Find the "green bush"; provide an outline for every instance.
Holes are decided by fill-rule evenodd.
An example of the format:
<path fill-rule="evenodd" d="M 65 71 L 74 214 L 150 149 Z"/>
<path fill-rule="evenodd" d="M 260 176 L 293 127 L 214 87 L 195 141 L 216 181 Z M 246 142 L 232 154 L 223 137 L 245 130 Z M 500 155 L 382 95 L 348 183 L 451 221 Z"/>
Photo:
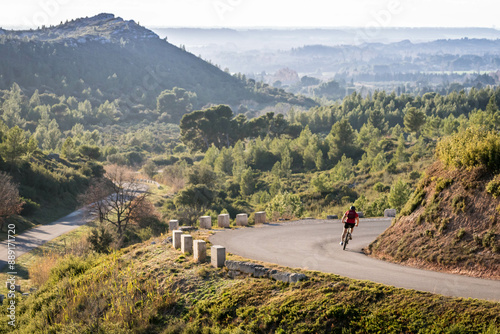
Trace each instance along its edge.
<path fill-rule="evenodd" d="M 419 190 L 417 189 L 410 197 L 408 201 L 407 201 L 400 214 L 403 216 L 410 215 L 418 206 L 422 204 L 422 202 L 425 198 L 426 192 L 423 188 Z"/>
<path fill-rule="evenodd" d="M 419 179 L 421 175 L 420 172 L 416 171 L 412 171 L 409 175 L 409 178 L 412 180 L 417 180 Z"/>
<path fill-rule="evenodd" d="M 280 192 L 275 196 L 267 206 L 266 211 L 267 216 L 274 219 L 281 218 L 289 218 L 300 217 L 304 211 L 304 207 L 298 195 L 287 193 L 289 192 L 282 193 Z"/>
<path fill-rule="evenodd" d="M 25 216 L 29 216 L 32 215 L 40 208 L 40 204 L 39 204 L 32 200 L 28 198 L 25 198 L 21 197 L 22 202 L 23 200 L 22 212 L 21 210 L 21 215 Z"/>
<path fill-rule="evenodd" d="M 462 228 L 458 230 L 456 237 L 457 240 L 462 240 L 466 233 L 465 229 L 463 228 Z"/>
<path fill-rule="evenodd" d="M 462 196 L 459 195 L 459 196 L 454 197 L 452 200 L 452 204 L 453 212 L 457 214 L 460 211 L 465 212 L 466 205 L 465 201 L 466 199 Z"/>
<path fill-rule="evenodd" d="M 436 150 L 436 155 L 446 166 L 458 168 L 469 168 L 483 166 L 492 171 L 496 171 L 500 170 L 500 135 L 493 131 L 488 131 L 481 128 L 473 127 L 449 137 L 442 139 L 438 144 Z"/>
<path fill-rule="evenodd" d="M 444 179 L 440 177 L 439 177 L 436 183 L 435 189 L 435 193 L 438 194 L 445 189 L 454 182 L 450 179 Z"/>
<path fill-rule="evenodd" d="M 494 198 L 497 198 L 499 195 L 500 197 L 500 181 L 496 180 L 492 180 L 487 184 L 486 191 L 491 194 Z"/>
<path fill-rule="evenodd" d="M 91 265 L 90 261 L 84 259 L 80 257 L 72 256 L 74 255 L 69 255 L 62 260 L 58 265 L 51 270 L 49 280 L 52 282 L 57 282 L 66 277 L 72 277 L 80 275 L 90 269 Z"/>
<path fill-rule="evenodd" d="M 112 235 L 103 227 L 99 227 L 101 228 L 96 228 L 92 229 L 91 233 L 87 239 L 91 246 L 92 250 L 98 253 L 108 253 L 113 239 Z"/>
<path fill-rule="evenodd" d="M 386 186 L 383 183 L 379 182 L 378 182 L 373 186 L 373 190 L 377 191 L 378 192 L 384 192 L 391 188 Z"/>

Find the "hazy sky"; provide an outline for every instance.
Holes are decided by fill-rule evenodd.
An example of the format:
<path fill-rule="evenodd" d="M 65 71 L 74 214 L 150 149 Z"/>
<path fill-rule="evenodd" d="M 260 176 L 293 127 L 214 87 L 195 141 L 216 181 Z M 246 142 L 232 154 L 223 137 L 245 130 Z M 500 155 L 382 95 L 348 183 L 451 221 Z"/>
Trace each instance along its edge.
<path fill-rule="evenodd" d="M 478 27 L 500 27 L 499 14 L 500 0 L 300 0 L 172 0 L 39 0 L 3 0 L 0 12 L 0 27 L 9 28 L 35 28 L 42 25 L 58 24 L 69 19 L 95 15 L 102 12 L 112 13 L 127 20 L 134 20 L 147 27 L 309 27 Z"/>

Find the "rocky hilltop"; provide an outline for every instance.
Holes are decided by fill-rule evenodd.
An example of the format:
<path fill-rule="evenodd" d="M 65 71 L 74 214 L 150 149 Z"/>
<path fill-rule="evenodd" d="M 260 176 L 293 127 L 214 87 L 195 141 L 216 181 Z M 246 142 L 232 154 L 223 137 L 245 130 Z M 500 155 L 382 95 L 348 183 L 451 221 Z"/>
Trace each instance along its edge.
<path fill-rule="evenodd" d="M 263 108 L 280 102 L 309 107 L 316 105 L 314 101 L 301 97 L 297 97 L 282 90 L 258 83 L 247 81 L 243 76 L 235 76 L 200 58 L 159 38 L 157 34 L 134 22 L 124 20 L 111 14 L 100 14 L 94 17 L 77 19 L 56 26 L 44 27 L 35 30 L 13 31 L 0 29 L 0 89 L 8 89 L 16 82 L 26 93 L 32 94 L 36 89 L 41 93 L 54 93 L 58 95 L 73 96 L 79 100 L 88 99 L 92 102 L 99 103 L 116 100 L 122 101 L 123 108 L 134 108 L 139 111 L 156 109 L 156 99 L 162 91 L 178 87 L 197 94 L 195 109 L 212 104 L 227 104 L 235 108 L 242 106 L 244 110 Z"/>
<path fill-rule="evenodd" d="M 28 40 L 62 42 L 74 41 L 78 43 L 83 43 L 91 41 L 112 42 L 127 40 L 136 40 L 159 39 L 159 36 L 153 32 L 139 25 L 132 20 L 125 20 L 112 14 L 103 13 L 92 17 L 81 18 L 69 21 L 56 26 L 45 27 L 35 30 L 12 31 L 0 29 L 0 35 L 4 35 L 13 38 Z"/>

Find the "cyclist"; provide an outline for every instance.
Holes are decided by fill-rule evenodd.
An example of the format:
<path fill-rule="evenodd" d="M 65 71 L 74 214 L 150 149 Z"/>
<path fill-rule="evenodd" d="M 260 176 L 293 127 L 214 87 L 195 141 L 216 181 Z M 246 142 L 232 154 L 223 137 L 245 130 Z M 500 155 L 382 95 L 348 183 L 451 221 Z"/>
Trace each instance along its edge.
<path fill-rule="evenodd" d="M 340 245 L 343 245 L 343 241 L 349 227 L 350 229 L 351 227 L 351 238 L 349 239 L 352 239 L 352 235 L 354 228 L 354 226 L 358 226 L 359 222 L 359 216 L 356 212 L 354 206 L 351 206 L 349 210 L 346 212 L 342 218 L 342 223 L 344 223 L 344 228 L 343 233 L 341 239 Z"/>

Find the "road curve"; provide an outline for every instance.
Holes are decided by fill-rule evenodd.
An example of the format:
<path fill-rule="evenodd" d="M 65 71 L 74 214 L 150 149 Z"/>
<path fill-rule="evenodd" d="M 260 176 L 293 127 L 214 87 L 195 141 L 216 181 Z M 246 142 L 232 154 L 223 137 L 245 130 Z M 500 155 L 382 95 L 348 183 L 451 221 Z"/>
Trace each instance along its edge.
<path fill-rule="evenodd" d="M 84 208 L 77 210 L 66 216 L 56 221 L 49 224 L 43 225 L 27 230 L 11 239 L 0 242 L 0 271 L 8 264 L 8 250 L 15 250 L 15 257 L 17 258 L 33 249 L 38 247 L 51 240 L 61 235 L 69 232 L 93 220 L 89 215 L 88 209 L 85 206 Z M 149 187 L 144 184 L 139 184 L 138 189 L 139 192 L 143 192 L 147 191 Z"/>
<path fill-rule="evenodd" d="M 15 257 L 17 258 L 35 248 L 40 246 L 49 241 L 61 235 L 71 231 L 85 224 L 91 220 L 88 215 L 86 209 L 80 209 L 52 223 L 46 225 L 42 225 L 28 230 L 16 236 L 9 241 L 7 240 L 0 242 L 0 270 L 2 270 L 7 263 L 8 259 L 8 252 L 9 248 L 15 251 Z M 10 248 L 8 244 L 10 241 Z"/>
<path fill-rule="evenodd" d="M 305 220 L 281 224 L 267 224 L 257 227 L 232 230 L 219 230 L 209 238 L 213 245 L 224 245 L 228 252 L 250 259 L 296 268 L 326 272 L 361 280 L 367 280 L 397 287 L 430 292 L 454 297 L 475 298 L 496 301 L 500 301 L 500 281 L 482 279 L 418 269 L 386 262 L 371 258 L 363 254 L 362 248 L 366 247 L 380 234 L 390 226 L 391 219 L 361 219 L 359 227 L 355 228 L 352 240 L 344 252 L 339 244 L 342 226 L 338 220 Z"/>

